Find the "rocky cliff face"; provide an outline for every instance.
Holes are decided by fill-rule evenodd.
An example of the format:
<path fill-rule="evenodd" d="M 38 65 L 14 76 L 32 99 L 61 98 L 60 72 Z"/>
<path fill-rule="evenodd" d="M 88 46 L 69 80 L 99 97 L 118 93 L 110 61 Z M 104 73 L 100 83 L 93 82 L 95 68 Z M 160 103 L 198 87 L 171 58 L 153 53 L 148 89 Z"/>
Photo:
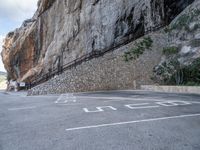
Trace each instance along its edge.
<path fill-rule="evenodd" d="M 28 94 L 31 95 L 50 94 L 70 92 L 76 92 L 102 90 L 123 89 L 136 89 L 140 87 L 140 85 L 151 84 L 155 84 L 156 81 L 160 84 L 165 84 L 175 85 L 179 84 L 186 85 L 200 85 L 200 27 L 200 1 L 196 0 L 193 4 L 189 6 L 183 11 L 167 26 L 158 31 L 150 33 L 149 34 L 106 54 L 102 57 L 95 58 L 89 61 L 84 62 L 76 67 L 69 69 L 61 75 L 56 76 L 50 80 L 29 90 Z M 124 59 L 128 52 L 137 58 L 127 62 Z M 151 40 L 152 42 L 150 49 L 146 48 L 144 49 L 141 47 L 147 47 Z"/>
<path fill-rule="evenodd" d="M 116 45 L 143 34 L 149 27 L 153 27 L 160 24 L 164 24 L 169 22 L 187 6 L 195 0 L 111 0 L 113 1 L 105 0 L 39 0 L 38 5 L 38 9 L 35 14 L 31 19 L 25 21 L 21 27 L 12 32 L 7 35 L 3 48 L 2 55 L 4 64 L 10 78 L 14 80 L 26 81 L 30 81 L 34 76 L 46 73 L 83 55 L 92 51 L 101 51 L 112 47 Z"/>
<path fill-rule="evenodd" d="M 200 1 L 197 0 L 190 6 L 182 12 L 179 16 L 175 18 L 169 26 L 165 28 L 165 33 L 163 33 L 167 38 L 168 42 L 167 43 L 163 50 L 163 55 L 160 63 L 154 68 L 156 82 L 157 80 L 159 84 L 166 84 L 175 85 L 179 84 L 190 85 L 200 85 L 200 68 L 199 70 L 200 62 Z"/>

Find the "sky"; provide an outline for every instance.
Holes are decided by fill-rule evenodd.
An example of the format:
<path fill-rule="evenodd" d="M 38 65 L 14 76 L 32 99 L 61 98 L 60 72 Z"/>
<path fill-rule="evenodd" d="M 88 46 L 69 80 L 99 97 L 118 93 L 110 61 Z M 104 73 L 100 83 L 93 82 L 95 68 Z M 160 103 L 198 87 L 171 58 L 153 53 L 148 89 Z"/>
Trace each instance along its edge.
<path fill-rule="evenodd" d="M 2 42 L 4 37 L 5 37 L 8 32 L 12 31 L 16 28 L 20 27 L 24 20 L 28 19 L 32 17 L 37 8 L 37 1 L 39 0 L 0 0 L 0 53 L 2 50 Z M 3 66 L 2 59 L 0 56 L 0 71 L 5 71 L 4 67 Z"/>

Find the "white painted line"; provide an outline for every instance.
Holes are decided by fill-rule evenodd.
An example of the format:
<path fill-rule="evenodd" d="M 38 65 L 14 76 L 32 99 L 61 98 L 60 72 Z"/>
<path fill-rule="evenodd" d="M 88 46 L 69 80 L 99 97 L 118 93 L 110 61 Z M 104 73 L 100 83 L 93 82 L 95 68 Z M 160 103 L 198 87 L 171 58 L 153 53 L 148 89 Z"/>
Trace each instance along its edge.
<path fill-rule="evenodd" d="M 144 109 L 153 108 L 157 108 L 161 106 L 145 106 L 135 107 L 129 106 L 131 107 L 124 105 L 127 107 L 131 109 Z"/>
<path fill-rule="evenodd" d="M 105 111 L 102 109 L 104 108 L 108 108 L 113 110 L 116 111 L 117 109 L 111 106 L 102 106 L 100 107 L 96 107 L 96 110 L 91 111 L 86 108 L 83 108 L 83 110 L 87 113 L 101 112 Z"/>
<path fill-rule="evenodd" d="M 72 128 L 64 129 L 67 131 L 72 131 L 77 130 L 88 129 L 95 128 L 106 127 L 113 126 L 122 125 L 131 124 L 145 122 L 149 122 L 163 120 L 175 119 L 180 118 L 191 117 L 200 116 L 200 112 L 199 114 L 191 114 L 183 115 L 175 116 L 167 117 L 155 118 L 149 119 L 137 120 L 125 122 L 112 123 L 108 124 L 103 124 L 97 125 L 87 126 Z"/>
<path fill-rule="evenodd" d="M 35 106 L 31 106 L 33 107 L 27 107 L 15 108 L 8 108 L 9 111 L 15 111 L 20 110 L 33 109 L 37 107 Z"/>
<path fill-rule="evenodd" d="M 182 101 L 164 101 L 160 102 L 155 102 L 158 104 L 162 106 L 168 107 L 169 106 L 180 106 L 181 105 L 182 106 L 187 105 L 191 105 L 191 103 L 190 102 Z"/>
<path fill-rule="evenodd" d="M 139 106 L 148 105 L 150 103 L 136 103 L 134 104 L 128 104 L 124 106 L 126 106 L 130 105 L 131 106 Z"/>
<path fill-rule="evenodd" d="M 146 106 L 144 105 L 149 105 L 149 103 L 139 103 L 137 104 L 131 104 L 123 105 L 126 107 L 130 109 L 142 109 L 153 108 L 157 108 L 161 106 L 154 106 L 156 105 L 152 106 Z"/>

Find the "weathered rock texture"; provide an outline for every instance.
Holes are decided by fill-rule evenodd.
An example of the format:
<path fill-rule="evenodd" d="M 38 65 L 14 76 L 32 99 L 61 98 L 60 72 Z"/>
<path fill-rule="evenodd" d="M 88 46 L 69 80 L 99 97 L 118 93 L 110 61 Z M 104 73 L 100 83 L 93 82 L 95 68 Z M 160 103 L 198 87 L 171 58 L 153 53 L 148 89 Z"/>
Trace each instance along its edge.
<path fill-rule="evenodd" d="M 175 19 L 173 21 L 165 30 L 166 37 L 168 37 L 168 41 L 166 44 L 165 48 L 168 47 L 168 48 L 176 46 L 177 50 L 177 51 L 173 53 L 163 55 L 160 63 L 154 68 L 155 76 L 156 81 L 160 84 L 188 84 L 189 81 L 191 85 L 191 83 L 194 84 L 199 84 L 200 76 L 200 72 L 198 64 L 200 64 L 200 1 L 195 1 L 193 4 L 186 9 Z M 186 75 L 188 74 L 188 73 L 192 75 Z M 189 76 L 190 79 L 187 79 L 188 77 Z"/>
<path fill-rule="evenodd" d="M 169 22 L 189 4 L 194 0 L 111 0 L 39 0 L 38 5 L 38 9 L 33 18 L 25 21 L 21 27 L 13 32 L 10 32 L 7 36 L 4 43 L 2 55 L 4 64 L 10 78 L 14 80 L 25 81 L 31 81 L 33 77 L 47 73 L 52 70 L 89 52 L 96 50 L 100 51 L 106 48 L 110 48 L 131 38 L 144 34 L 145 30 L 150 27 Z"/>
<path fill-rule="evenodd" d="M 200 58 L 200 46 L 199 42 L 200 36 L 199 20 L 200 14 L 200 1 L 196 1 L 186 9 L 180 15 L 176 17 L 168 27 L 157 32 L 148 35 L 153 40 L 153 44 L 151 50 L 146 50 L 144 54 L 140 56 L 137 60 L 128 62 L 128 63 L 123 60 L 123 56 L 126 51 L 131 49 L 135 47 L 139 41 L 144 38 L 139 39 L 112 52 L 108 53 L 102 57 L 94 59 L 90 61 L 85 62 L 75 68 L 73 68 L 60 75 L 55 77 L 47 82 L 40 85 L 34 88 L 29 91 L 29 95 L 49 94 L 69 92 L 91 91 L 96 90 L 126 89 L 128 88 L 135 89 L 144 84 L 150 84 L 155 83 L 155 76 L 158 81 L 160 78 L 159 73 L 159 69 L 163 64 L 165 62 L 170 62 L 171 58 L 177 61 L 182 65 L 189 65 L 196 59 Z M 169 47 L 172 46 L 178 46 L 178 52 L 169 56 L 163 55 L 163 48 Z M 173 72 L 176 70 L 172 68 Z M 167 68 L 171 66 L 165 66 Z"/>

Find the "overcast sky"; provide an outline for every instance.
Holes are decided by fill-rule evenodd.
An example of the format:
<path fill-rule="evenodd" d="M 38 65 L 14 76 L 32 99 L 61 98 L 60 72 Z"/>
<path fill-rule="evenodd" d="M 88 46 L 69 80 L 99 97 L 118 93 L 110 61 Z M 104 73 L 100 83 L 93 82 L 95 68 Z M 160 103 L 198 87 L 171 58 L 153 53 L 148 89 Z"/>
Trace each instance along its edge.
<path fill-rule="evenodd" d="M 2 40 L 8 32 L 12 31 L 16 28 L 20 27 L 23 21 L 32 17 L 37 8 L 37 1 L 39 0 L 0 0 L 0 53 L 2 49 Z M 0 71 L 5 71 L 1 59 L 0 60 Z"/>

